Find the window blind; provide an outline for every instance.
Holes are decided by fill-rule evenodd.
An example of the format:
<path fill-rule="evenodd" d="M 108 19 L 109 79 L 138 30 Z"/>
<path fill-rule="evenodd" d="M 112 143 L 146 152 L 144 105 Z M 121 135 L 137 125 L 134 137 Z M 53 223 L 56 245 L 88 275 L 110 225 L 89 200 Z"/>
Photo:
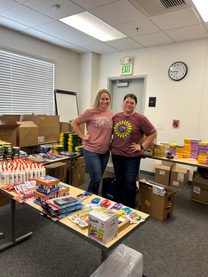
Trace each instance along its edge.
<path fill-rule="evenodd" d="M 55 110 L 54 99 L 54 75 L 55 65 L 52 63 L 21 55 L 0 50 L 0 114 L 29 114 L 33 113 L 40 114 L 54 114 Z"/>

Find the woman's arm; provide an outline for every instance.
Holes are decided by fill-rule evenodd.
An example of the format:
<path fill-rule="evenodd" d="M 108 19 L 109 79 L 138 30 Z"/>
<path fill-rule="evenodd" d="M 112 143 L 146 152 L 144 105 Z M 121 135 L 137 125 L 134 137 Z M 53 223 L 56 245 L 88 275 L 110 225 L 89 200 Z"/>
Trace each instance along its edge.
<path fill-rule="evenodd" d="M 85 140 L 89 140 L 89 136 L 90 138 L 89 134 L 85 135 L 84 134 L 80 128 L 79 125 L 83 124 L 82 123 L 82 121 L 81 123 L 78 117 L 74 119 L 71 123 L 71 125 L 74 131 L 81 139 L 85 141 Z"/>
<path fill-rule="evenodd" d="M 157 136 L 157 132 L 154 133 L 146 137 L 144 141 L 143 140 L 142 145 L 144 149 L 150 145 Z"/>
<path fill-rule="evenodd" d="M 131 148 L 133 152 L 137 151 L 141 151 L 143 150 L 151 144 L 156 137 L 157 136 L 157 132 L 154 133 L 146 137 L 145 140 L 140 143 L 136 144 L 137 143 L 132 143 Z"/>

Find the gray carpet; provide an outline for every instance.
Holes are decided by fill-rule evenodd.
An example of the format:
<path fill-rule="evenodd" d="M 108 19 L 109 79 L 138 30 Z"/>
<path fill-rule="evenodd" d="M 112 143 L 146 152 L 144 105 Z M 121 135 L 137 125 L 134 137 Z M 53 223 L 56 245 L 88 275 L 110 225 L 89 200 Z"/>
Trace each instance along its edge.
<path fill-rule="evenodd" d="M 186 189 L 182 190 L 175 195 L 175 199 L 173 217 L 163 222 L 153 218 L 151 218 L 139 229 L 122 243 L 142 253 L 144 258 L 144 275 L 148 277 L 192 277 L 199 276 L 204 277 L 208 276 L 208 214 L 208 206 L 195 202 L 190 200 L 191 187 L 189 184 Z M 100 264 L 101 256 L 100 250 L 72 234 L 66 230 L 61 228 L 50 220 L 42 217 L 31 209 L 25 208 L 20 204 L 17 204 L 17 235 L 19 236 L 31 231 L 33 232 L 33 236 L 25 241 L 0 253 L 0 277 L 37 277 L 42 276 L 49 277 L 88 277 L 97 269 Z M 0 244 L 6 242 L 10 236 L 10 205 L 0 207 L 0 231 L 4 232 L 5 238 L 0 240 Z M 85 183 L 81 188 L 87 188 Z M 141 178 L 147 177 L 142 174 Z"/>

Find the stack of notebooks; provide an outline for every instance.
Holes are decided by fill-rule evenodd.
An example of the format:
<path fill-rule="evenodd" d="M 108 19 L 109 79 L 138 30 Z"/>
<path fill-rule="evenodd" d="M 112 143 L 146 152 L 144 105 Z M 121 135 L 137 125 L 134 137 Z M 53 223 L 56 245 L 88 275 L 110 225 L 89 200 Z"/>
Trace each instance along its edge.
<path fill-rule="evenodd" d="M 47 200 L 44 202 L 42 202 L 41 206 L 43 209 L 41 212 L 41 214 L 46 216 L 55 221 L 59 220 L 67 216 L 73 212 L 77 210 L 81 209 L 85 206 L 82 204 L 82 200 L 68 195 L 67 196 L 59 197 Z"/>

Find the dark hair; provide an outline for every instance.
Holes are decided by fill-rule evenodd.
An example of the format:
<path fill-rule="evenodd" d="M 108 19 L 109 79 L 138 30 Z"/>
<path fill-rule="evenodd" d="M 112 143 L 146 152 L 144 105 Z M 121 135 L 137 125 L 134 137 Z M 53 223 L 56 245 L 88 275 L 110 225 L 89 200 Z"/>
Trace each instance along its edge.
<path fill-rule="evenodd" d="M 125 95 L 125 96 L 123 100 L 123 103 L 126 99 L 126 98 L 130 97 L 131 98 L 135 100 L 135 101 L 137 105 L 137 98 L 135 94 L 129 94 Z"/>

